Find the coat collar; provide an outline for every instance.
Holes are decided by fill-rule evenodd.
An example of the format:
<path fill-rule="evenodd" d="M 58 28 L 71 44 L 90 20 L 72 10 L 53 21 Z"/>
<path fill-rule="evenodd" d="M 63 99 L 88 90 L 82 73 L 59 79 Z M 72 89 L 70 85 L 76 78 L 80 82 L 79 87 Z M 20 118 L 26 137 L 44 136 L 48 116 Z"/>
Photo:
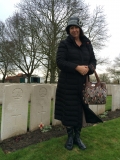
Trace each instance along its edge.
<path fill-rule="evenodd" d="M 91 43 L 89 39 L 84 35 L 85 36 L 80 37 L 81 40 L 83 44 L 87 44 L 85 43 L 90 44 Z M 75 43 L 75 42 L 74 38 L 70 35 L 68 35 L 66 39 L 69 43 Z"/>

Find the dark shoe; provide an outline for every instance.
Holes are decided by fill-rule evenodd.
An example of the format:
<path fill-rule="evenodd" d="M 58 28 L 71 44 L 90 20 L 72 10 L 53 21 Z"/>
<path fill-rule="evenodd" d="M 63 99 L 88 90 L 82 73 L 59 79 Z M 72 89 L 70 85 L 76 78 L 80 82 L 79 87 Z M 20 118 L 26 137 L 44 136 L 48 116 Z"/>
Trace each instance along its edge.
<path fill-rule="evenodd" d="M 86 147 L 79 137 L 74 137 L 74 144 L 78 145 L 78 146 L 80 149 L 85 150 L 86 148 Z"/>
<path fill-rule="evenodd" d="M 82 141 L 81 142 L 80 135 L 81 127 L 74 127 L 74 134 L 75 132 L 74 140 L 74 144 L 78 145 L 79 148 L 83 150 L 87 149 L 86 148 L 86 147 Z"/>
<path fill-rule="evenodd" d="M 67 130 L 68 138 L 66 142 L 65 147 L 66 149 L 71 150 L 73 149 L 73 127 L 68 127 L 66 128 Z"/>
<path fill-rule="evenodd" d="M 67 141 L 65 145 L 65 148 L 69 150 L 72 150 L 73 148 L 73 137 L 68 137 Z"/>

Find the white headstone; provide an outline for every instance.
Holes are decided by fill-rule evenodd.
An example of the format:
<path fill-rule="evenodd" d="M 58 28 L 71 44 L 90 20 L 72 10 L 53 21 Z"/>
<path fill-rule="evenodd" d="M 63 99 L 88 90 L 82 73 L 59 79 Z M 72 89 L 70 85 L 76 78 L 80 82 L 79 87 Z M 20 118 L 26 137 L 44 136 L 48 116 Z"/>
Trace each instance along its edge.
<path fill-rule="evenodd" d="M 4 83 L 0 83 L 0 104 L 2 104 L 3 95 L 3 91 Z"/>
<path fill-rule="evenodd" d="M 112 88 L 112 111 L 115 111 L 116 109 L 120 109 L 120 85 L 113 85 Z"/>
<path fill-rule="evenodd" d="M 16 84 L 11 84 L 13 85 L 8 85 L 4 86 L 3 97 L 2 113 L 1 130 L 1 140 L 2 140 L 18 135 L 23 134 L 27 132 L 27 126 L 28 102 L 28 92 L 25 86 L 26 85 Z"/>
<path fill-rule="evenodd" d="M 42 123 L 46 126 L 46 125 L 50 125 L 50 118 L 51 104 L 51 100 L 52 92 L 51 85 L 49 84 L 39 84 L 41 85 L 36 85 L 32 86 L 31 100 L 30 115 L 30 121 L 29 130 L 32 131 L 38 129 L 39 124 Z"/>
<path fill-rule="evenodd" d="M 6 85 L 8 85 L 8 83 L 0 83 L 0 104 L 2 104 L 3 96 L 3 87 Z"/>
<path fill-rule="evenodd" d="M 89 105 L 89 108 L 96 114 L 98 114 L 98 109 L 97 105 Z"/>
<path fill-rule="evenodd" d="M 107 89 L 107 95 L 112 95 L 112 91 L 111 87 L 112 89 L 112 84 L 108 84 L 106 85 Z"/>

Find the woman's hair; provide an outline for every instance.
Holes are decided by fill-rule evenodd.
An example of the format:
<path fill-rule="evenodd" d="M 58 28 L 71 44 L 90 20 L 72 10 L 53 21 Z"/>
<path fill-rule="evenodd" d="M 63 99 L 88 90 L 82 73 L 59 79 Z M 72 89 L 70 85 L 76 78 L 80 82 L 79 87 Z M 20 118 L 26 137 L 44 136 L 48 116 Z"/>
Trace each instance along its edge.
<path fill-rule="evenodd" d="M 81 27 L 80 29 L 80 37 L 84 36 L 84 33 Z"/>

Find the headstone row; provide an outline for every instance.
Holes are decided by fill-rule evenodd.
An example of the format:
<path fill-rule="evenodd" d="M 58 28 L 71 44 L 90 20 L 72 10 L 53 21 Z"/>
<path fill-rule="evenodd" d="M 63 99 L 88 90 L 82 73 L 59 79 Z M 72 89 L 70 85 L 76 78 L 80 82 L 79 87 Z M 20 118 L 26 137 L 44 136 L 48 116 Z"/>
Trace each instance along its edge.
<path fill-rule="evenodd" d="M 18 135 L 23 134 L 27 132 L 27 128 L 28 126 L 30 131 L 32 131 L 38 129 L 39 124 L 42 123 L 45 125 L 51 125 L 49 124 L 56 125 L 61 124 L 61 122 L 57 120 L 54 119 L 54 113 L 56 85 L 50 84 L 8 84 L 3 86 L 2 91 L 3 93 L 2 98 L 2 109 L 1 130 L 1 140 L 2 140 Z M 112 97 L 112 101 L 113 105 L 112 109 L 114 110 L 120 106 L 120 100 L 119 96 L 120 90 L 120 86 L 113 86 L 112 91 L 113 96 Z M 102 114 L 105 110 L 105 105 L 90 105 L 90 107 L 98 116 L 98 114 Z M 30 112 L 29 125 L 29 127 L 28 124 L 28 112 Z M 51 99 L 53 99 L 53 105 L 51 109 L 51 106 Z M 28 106 L 28 105 L 30 100 L 31 100 L 30 110 Z M 52 114 L 51 112 L 52 109 Z"/>
<path fill-rule="evenodd" d="M 1 129 L 1 140 L 2 140 L 18 135 L 23 134 L 27 132 L 28 116 L 28 109 L 29 97 L 31 96 L 30 116 L 29 129 L 31 131 L 38 129 L 39 124 L 42 123 L 45 125 L 50 125 L 52 119 L 53 126 L 58 121 L 54 119 L 54 110 L 51 116 L 51 99 L 55 99 L 55 87 L 54 85 L 46 84 L 32 85 L 32 87 L 28 89 L 28 85 L 22 84 L 15 84 L 13 85 L 6 85 L 3 87 L 3 91 L 2 110 Z"/>

